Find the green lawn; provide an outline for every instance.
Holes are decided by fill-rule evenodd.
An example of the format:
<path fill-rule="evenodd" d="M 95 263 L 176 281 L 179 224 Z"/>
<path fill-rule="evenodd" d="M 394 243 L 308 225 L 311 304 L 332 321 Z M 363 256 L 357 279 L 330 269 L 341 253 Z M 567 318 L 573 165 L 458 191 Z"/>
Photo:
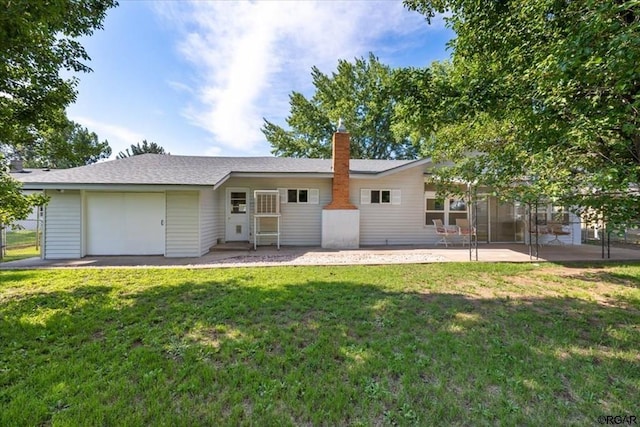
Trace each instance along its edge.
<path fill-rule="evenodd" d="M 28 230 L 11 230 L 6 232 L 6 246 L 10 248 L 12 247 L 16 247 L 35 246 L 36 242 L 36 231 Z"/>
<path fill-rule="evenodd" d="M 640 265 L 562 266 L 550 264 L 477 264 L 467 263 L 363 267 L 298 267 L 195 270 L 175 269 L 109 269 L 0 271 L 0 425 L 362 425 L 596 425 L 599 415 L 640 415 Z"/>
<path fill-rule="evenodd" d="M 14 261 L 27 258 L 38 257 L 40 254 L 39 250 L 34 246 L 28 246 L 30 247 L 11 248 L 7 248 L 4 258 L 0 260 L 0 262 L 5 262 Z"/>

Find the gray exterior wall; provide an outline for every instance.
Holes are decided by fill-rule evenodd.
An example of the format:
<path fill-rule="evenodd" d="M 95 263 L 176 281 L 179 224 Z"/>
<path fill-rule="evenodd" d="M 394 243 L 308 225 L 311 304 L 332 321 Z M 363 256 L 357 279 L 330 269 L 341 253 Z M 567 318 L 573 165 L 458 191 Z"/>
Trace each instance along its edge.
<path fill-rule="evenodd" d="M 418 167 L 376 179 L 350 179 L 350 201 L 360 209 L 360 245 L 366 245 L 434 244 L 439 240 L 435 232 L 435 227 L 425 225 L 424 190 L 424 176 L 422 167 Z M 361 204 L 361 189 L 374 190 L 400 190 L 400 204 Z"/>
<path fill-rule="evenodd" d="M 45 193 L 51 198 L 45 209 L 45 227 L 43 243 L 43 257 L 47 259 L 67 259 L 80 258 L 82 255 L 82 208 L 81 195 L 80 191 L 65 190 L 65 192 L 51 191 Z"/>
<path fill-rule="evenodd" d="M 274 179 L 246 178 L 231 178 L 221 187 L 217 191 L 216 209 L 217 215 L 220 220 L 217 228 L 220 239 L 225 240 L 226 200 L 226 188 L 249 188 L 249 220 L 250 234 L 249 239 L 252 243 L 254 238 L 253 221 L 254 204 L 253 195 L 254 190 L 276 190 L 281 188 L 298 189 L 319 189 L 319 204 L 281 203 L 280 232 L 280 240 L 282 245 L 303 246 L 319 246 L 321 242 L 321 232 L 322 208 L 331 201 L 331 180 L 318 178 Z M 275 242 L 275 237 L 262 237 L 259 241 L 259 245 L 269 245 Z"/>
<path fill-rule="evenodd" d="M 211 247 L 216 245 L 218 237 L 218 231 L 217 222 L 219 222 L 216 214 L 215 205 L 215 195 L 213 189 L 201 190 L 199 195 L 200 211 L 199 215 L 200 225 L 200 254 L 202 255 L 208 253 Z"/>
<path fill-rule="evenodd" d="M 166 243 L 165 256 L 170 257 L 197 257 L 201 255 L 199 219 L 200 210 L 199 197 L 199 191 L 166 191 Z"/>

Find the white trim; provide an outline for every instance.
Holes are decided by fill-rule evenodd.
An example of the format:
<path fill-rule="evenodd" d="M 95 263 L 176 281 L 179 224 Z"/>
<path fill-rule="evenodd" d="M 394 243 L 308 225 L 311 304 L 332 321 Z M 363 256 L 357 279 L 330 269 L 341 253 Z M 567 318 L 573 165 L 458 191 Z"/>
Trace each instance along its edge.
<path fill-rule="evenodd" d="M 230 200 L 230 195 L 234 192 L 244 192 L 246 195 L 246 209 L 244 213 L 245 217 L 244 223 L 238 223 L 237 225 L 245 226 L 247 240 L 251 242 L 250 217 L 250 205 L 251 193 L 249 187 L 227 187 L 225 193 L 225 212 L 224 216 L 225 232 L 225 241 L 235 241 L 229 238 L 230 235 L 229 230 L 229 223 L 231 216 L 230 207 L 231 209 Z M 237 241 L 245 241 L 243 240 L 234 240 Z"/>
<path fill-rule="evenodd" d="M 288 189 L 286 188 L 278 188 L 280 195 L 279 199 L 281 204 L 287 204 L 288 202 Z"/>
<path fill-rule="evenodd" d="M 378 172 L 369 172 L 350 170 L 350 177 L 360 179 L 376 179 L 397 173 L 416 167 L 431 163 L 433 163 L 431 158 L 426 158 L 422 159 L 419 159 L 393 168 Z"/>
<path fill-rule="evenodd" d="M 107 191 L 112 192 L 143 192 L 147 193 L 171 191 L 199 191 L 203 189 L 209 189 L 213 187 L 209 185 L 175 185 L 153 184 L 85 184 L 53 183 L 44 184 L 32 183 L 23 183 L 23 189 L 28 190 L 48 190 L 52 191 L 59 190 L 83 190 L 93 192 Z"/>
<path fill-rule="evenodd" d="M 360 204 L 362 205 L 366 205 L 371 204 L 371 200 L 370 196 L 371 192 L 371 189 L 361 189 L 360 192 Z"/>
<path fill-rule="evenodd" d="M 391 204 L 394 205 L 400 205 L 401 203 L 401 190 L 399 189 L 392 189 L 391 192 Z"/>
<path fill-rule="evenodd" d="M 309 196 L 309 204 L 319 204 L 319 189 L 311 189 L 310 188 L 308 198 Z"/>
<path fill-rule="evenodd" d="M 423 219 L 424 223 L 423 225 L 427 227 L 434 227 L 434 224 L 426 222 L 426 214 L 430 213 L 433 214 L 441 214 L 442 216 L 443 225 L 447 226 L 456 225 L 449 222 L 450 216 L 451 214 L 464 213 L 466 218 L 468 219 L 468 201 L 463 197 L 445 197 L 441 198 L 443 205 L 443 210 L 427 210 L 427 199 L 439 200 L 435 191 L 424 191 L 423 206 L 423 214 L 425 215 Z M 463 200 L 467 205 L 467 209 L 463 210 L 451 210 L 450 207 L 451 201 L 455 200 Z"/>
<path fill-rule="evenodd" d="M 372 189 L 361 189 L 360 198 L 362 204 L 389 205 L 401 205 L 401 189 L 375 188 Z M 379 194 L 378 202 L 373 202 L 371 196 L 373 192 L 378 192 Z M 389 201 L 383 201 L 382 196 L 383 192 L 389 192 Z"/>
<path fill-rule="evenodd" d="M 309 188 L 302 188 L 292 187 L 290 188 L 278 188 L 280 195 L 281 203 L 298 204 L 304 205 L 307 204 L 319 204 L 319 189 Z M 296 191 L 296 201 L 288 202 L 289 191 Z M 300 191 L 307 191 L 307 202 L 300 201 Z"/>

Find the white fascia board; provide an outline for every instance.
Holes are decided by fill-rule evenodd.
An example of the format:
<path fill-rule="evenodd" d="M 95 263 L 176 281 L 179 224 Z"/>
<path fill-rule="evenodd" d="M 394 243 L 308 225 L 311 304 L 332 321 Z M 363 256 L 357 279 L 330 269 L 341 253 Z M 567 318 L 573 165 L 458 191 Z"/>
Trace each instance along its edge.
<path fill-rule="evenodd" d="M 294 178 L 320 178 L 329 179 L 333 178 L 333 173 L 311 172 L 232 172 L 214 184 L 214 190 L 219 188 L 226 181 L 231 178 L 283 178 L 287 179 Z"/>
<path fill-rule="evenodd" d="M 427 158 L 418 160 L 412 162 L 379 172 L 351 172 L 350 177 L 361 179 L 376 179 L 397 173 L 416 167 L 423 166 L 432 163 L 431 158 Z"/>
<path fill-rule="evenodd" d="M 215 183 L 213 187 L 214 191 L 216 190 L 222 185 L 230 178 L 231 174 L 232 173 L 229 173 L 225 175 L 225 176 Z"/>
<path fill-rule="evenodd" d="M 197 191 L 212 187 L 209 185 L 177 185 L 155 184 L 85 184 L 63 183 L 23 183 L 23 189 L 28 190 L 75 190 L 98 191 L 120 191 L 143 192 L 183 191 Z"/>

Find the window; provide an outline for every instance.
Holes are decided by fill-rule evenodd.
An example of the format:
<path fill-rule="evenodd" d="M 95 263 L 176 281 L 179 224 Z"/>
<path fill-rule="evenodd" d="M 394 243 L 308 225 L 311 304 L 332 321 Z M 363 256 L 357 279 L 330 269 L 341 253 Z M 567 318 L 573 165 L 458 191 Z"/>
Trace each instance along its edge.
<path fill-rule="evenodd" d="M 319 204 L 319 189 L 279 189 L 281 196 L 281 203 L 311 204 Z"/>
<path fill-rule="evenodd" d="M 436 199 L 434 193 L 425 198 L 425 225 L 432 225 L 434 220 L 440 220 L 445 224 L 445 199 Z"/>
<path fill-rule="evenodd" d="M 246 213 L 247 207 L 246 192 L 231 192 L 230 198 L 230 202 L 231 212 L 233 214 Z"/>
<path fill-rule="evenodd" d="M 569 213 L 564 206 L 551 206 L 551 214 L 552 218 L 551 219 L 553 222 L 565 224 L 566 225 L 570 223 Z"/>
<path fill-rule="evenodd" d="M 536 217 L 536 223 L 539 225 L 547 225 L 549 222 L 565 224 L 566 225 L 570 223 L 569 212 L 564 206 L 549 205 L 543 204 L 539 204 L 537 207 L 537 212 L 535 205 L 531 207 L 531 214 Z"/>
<path fill-rule="evenodd" d="M 433 220 L 441 220 L 444 225 L 456 225 L 456 219 L 467 219 L 467 204 L 465 200 L 461 198 L 437 198 L 435 192 L 425 192 L 425 225 L 433 225 Z"/>
<path fill-rule="evenodd" d="M 372 204 L 377 203 L 390 204 L 391 202 L 391 191 L 389 190 L 371 190 L 371 199 L 370 199 Z"/>
<path fill-rule="evenodd" d="M 287 189 L 287 203 L 308 203 L 308 189 Z"/>
<path fill-rule="evenodd" d="M 457 198 L 449 199 L 449 211 L 448 218 L 449 216 L 448 224 L 452 225 L 456 225 L 456 219 L 467 219 L 467 206 L 466 202 L 462 199 Z"/>
<path fill-rule="evenodd" d="M 397 205 L 401 204 L 401 190 L 397 189 L 391 190 L 365 189 L 361 189 L 361 204 L 386 204 Z"/>

